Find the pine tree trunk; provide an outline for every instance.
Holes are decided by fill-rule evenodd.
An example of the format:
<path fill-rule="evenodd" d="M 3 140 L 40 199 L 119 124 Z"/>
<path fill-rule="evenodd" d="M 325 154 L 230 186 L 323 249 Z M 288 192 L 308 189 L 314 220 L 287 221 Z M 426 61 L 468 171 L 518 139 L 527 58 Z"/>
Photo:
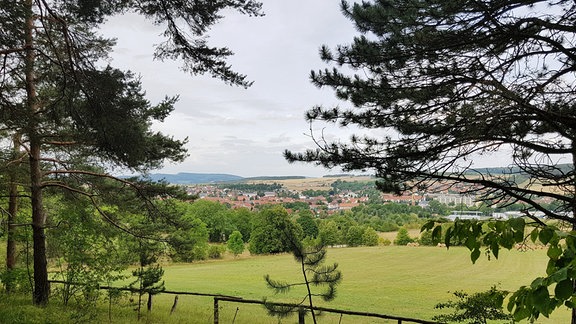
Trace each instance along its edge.
<path fill-rule="evenodd" d="M 315 314 L 313 306 L 312 295 L 310 287 L 310 283 L 307 278 L 306 271 L 304 263 L 304 259 L 300 260 L 301 265 L 301 269 L 307 289 L 310 311 L 313 323 L 315 324 L 317 323 Z M 300 319 L 300 314 L 299 316 L 299 321 Z"/>
<path fill-rule="evenodd" d="M 40 163 L 40 144 L 37 139 L 32 139 L 30 146 L 30 156 L 29 158 L 30 164 L 32 219 L 33 241 L 34 277 L 34 303 L 37 305 L 45 305 L 48 301 L 49 289 L 47 267 L 45 232 L 45 228 L 46 218 L 43 206 L 42 187 Z"/>
<path fill-rule="evenodd" d="M 46 218 L 43 206 L 42 191 L 42 176 L 40 164 L 41 140 L 37 133 L 37 129 L 38 125 L 35 117 L 39 109 L 36 90 L 35 78 L 34 27 L 33 0 L 26 0 L 26 4 L 28 12 L 25 29 L 25 44 L 26 48 L 25 61 L 25 73 L 27 100 L 27 108 L 29 115 L 29 123 L 26 130 L 30 140 L 29 151 L 31 190 L 32 222 L 33 240 L 34 284 L 33 301 L 36 305 L 43 306 L 47 304 L 49 295 L 49 285 L 48 280 L 45 236 L 44 231 Z"/>

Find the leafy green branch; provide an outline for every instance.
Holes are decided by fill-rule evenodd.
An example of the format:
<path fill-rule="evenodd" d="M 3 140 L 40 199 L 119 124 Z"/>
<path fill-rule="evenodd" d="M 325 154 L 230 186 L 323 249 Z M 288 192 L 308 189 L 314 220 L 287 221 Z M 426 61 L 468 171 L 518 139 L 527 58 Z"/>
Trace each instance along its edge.
<path fill-rule="evenodd" d="M 470 250 L 471 260 L 474 264 L 480 256 L 483 248 L 488 257 L 493 256 L 498 259 L 500 248 L 511 250 L 516 244 L 540 244 L 546 247 L 548 259 L 546 270 L 546 276 L 536 278 L 529 285 L 521 287 L 510 296 L 507 307 L 508 311 L 511 312 L 515 321 L 526 319 L 537 320 L 540 315 L 547 317 L 557 308 L 563 306 L 570 308 L 576 308 L 576 301 L 574 291 L 574 284 L 576 280 L 576 232 L 565 230 L 553 225 L 542 225 L 542 223 L 533 223 L 527 224 L 523 218 L 514 218 L 507 220 L 492 220 L 486 221 L 457 219 L 453 224 L 445 229 L 441 225 L 431 221 L 423 225 L 422 231 L 432 231 L 432 238 L 435 243 L 443 241 L 448 248 L 456 243 L 460 243 Z"/>

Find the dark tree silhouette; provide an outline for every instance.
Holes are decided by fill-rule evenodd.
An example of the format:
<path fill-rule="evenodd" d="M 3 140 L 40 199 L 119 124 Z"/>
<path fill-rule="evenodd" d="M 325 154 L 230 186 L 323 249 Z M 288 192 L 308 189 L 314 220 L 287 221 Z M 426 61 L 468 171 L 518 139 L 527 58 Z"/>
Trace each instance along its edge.
<path fill-rule="evenodd" d="M 113 41 L 100 37 L 96 31 L 109 15 L 134 12 L 148 18 L 153 24 L 165 26 L 165 42 L 157 46 L 155 54 L 158 59 L 177 59 L 182 61 L 183 69 L 194 74 L 207 73 L 230 84 L 247 87 L 251 84 L 244 76 L 233 71 L 225 60 L 232 53 L 229 49 L 210 47 L 203 36 L 210 27 L 221 19 L 223 10 L 230 9 L 249 15 L 260 15 L 261 3 L 249 0 L 180 2 L 157 0 L 133 1 L 66 1 L 28 0 L 16 2 L 0 0 L 0 9 L 0 136 L 19 139 L 16 147 L 22 148 L 18 158 L 5 161 L 4 166 L 26 161 L 28 180 L 24 185 L 28 187 L 32 210 L 32 219 L 34 259 L 34 303 L 40 305 L 47 304 L 49 294 L 45 236 L 47 217 L 43 204 L 43 193 L 46 188 L 59 188 L 74 194 L 95 197 L 91 184 L 94 177 L 101 176 L 113 179 L 108 172 L 94 172 L 95 165 L 109 171 L 114 168 L 142 172 L 161 166 L 165 160 L 180 161 L 187 155 L 183 147 L 185 142 L 151 130 L 152 121 L 162 121 L 172 110 L 177 98 L 168 98 L 156 105 L 150 104 L 145 98 L 138 79 L 131 73 L 97 65 L 109 52 Z M 115 179 L 127 187 L 138 188 L 127 180 Z M 75 186 L 64 180 L 75 179 Z"/>
<path fill-rule="evenodd" d="M 311 73 L 312 82 L 319 87 L 332 88 L 338 98 L 348 103 L 349 107 L 315 107 L 306 114 L 310 123 L 327 122 L 359 130 L 347 141 L 341 139 L 331 142 L 313 132 L 317 147 L 304 152 L 284 152 L 290 162 L 302 161 L 329 167 L 340 167 L 347 171 L 373 171 L 379 180 L 377 186 L 384 191 L 399 193 L 432 188 L 437 184 L 458 185 L 462 194 L 471 193 L 490 205 L 524 204 L 524 214 L 534 225 L 533 238 L 553 247 L 547 277 L 519 290 L 510 303 L 517 319 L 547 314 L 564 303 L 573 309 L 574 275 L 569 264 L 574 258 L 575 246 L 563 243 L 573 241 L 571 230 L 576 229 L 576 173 L 574 167 L 576 156 L 576 3 L 566 0 L 553 1 L 541 0 L 464 1 L 422 0 L 395 1 L 373 0 L 351 4 L 342 0 L 342 11 L 354 24 L 360 34 L 351 43 L 332 49 L 323 46 L 320 53 L 323 60 L 336 67 Z M 480 254 L 480 246 L 486 245 L 497 256 L 499 247 L 511 248 L 514 242 L 523 241 L 524 221 L 513 220 L 488 227 L 460 220 L 448 234 L 467 242 L 474 261 Z M 495 157 L 507 155 L 511 163 L 497 173 L 492 169 L 479 169 L 475 162 L 480 156 Z M 563 222 L 568 231 L 547 226 L 538 215 Z M 554 284 L 560 284 L 553 295 L 547 292 Z M 548 208 L 547 201 L 555 201 L 555 208 Z M 538 301 L 534 306 L 527 302 L 531 297 Z M 557 271 L 568 276 L 550 276 Z M 576 324 L 576 310 L 571 321 Z"/>

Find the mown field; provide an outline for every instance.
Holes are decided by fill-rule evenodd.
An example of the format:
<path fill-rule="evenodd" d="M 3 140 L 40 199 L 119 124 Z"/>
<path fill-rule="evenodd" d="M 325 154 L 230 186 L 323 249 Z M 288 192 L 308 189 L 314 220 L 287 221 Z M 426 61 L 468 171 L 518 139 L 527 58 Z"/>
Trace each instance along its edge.
<path fill-rule="evenodd" d="M 277 183 L 282 184 L 285 189 L 290 190 L 302 191 L 303 190 L 322 190 L 326 191 L 331 190 L 331 184 L 338 180 L 349 182 L 359 182 L 374 181 L 374 178 L 367 176 L 342 176 L 340 177 L 327 177 L 313 178 L 295 179 L 273 180 L 249 180 L 248 183 L 256 183 L 254 184 L 263 183 L 268 184 L 273 183 Z"/>
<path fill-rule="evenodd" d="M 542 274 L 547 258 L 543 250 L 523 252 L 515 251 L 504 251 L 498 260 L 482 258 L 472 265 L 466 249 L 460 248 L 414 247 L 383 247 L 337 248 L 329 249 L 328 262 L 338 262 L 344 277 L 338 291 L 338 297 L 331 303 L 316 303 L 327 307 L 425 319 L 429 319 L 439 312 L 433 308 L 436 303 L 450 299 L 452 291 L 461 290 L 472 292 L 486 290 L 495 285 L 502 289 L 512 290 L 520 286 L 529 284 L 531 279 Z M 299 280 L 298 267 L 290 254 L 268 256 L 249 256 L 197 263 L 164 265 L 167 290 L 185 291 L 229 295 L 259 300 L 265 297 L 272 301 L 292 302 L 301 298 L 302 291 L 284 295 L 276 295 L 266 287 L 263 277 L 269 273 L 273 278 L 295 282 Z M 162 295 L 155 298 L 153 312 L 144 319 L 149 323 L 211 323 L 213 319 L 213 300 L 209 297 L 180 296 L 175 314 L 169 315 L 174 296 Z M 221 323 L 278 323 L 277 319 L 267 317 L 263 306 L 229 303 L 225 302 L 220 305 Z M 22 314 L 23 309 L 34 311 L 32 307 L 24 306 L 29 301 L 11 300 L 3 296 L 0 300 L 0 318 L 11 318 L 10 311 Z M 321 323 L 387 323 L 383 320 L 325 314 L 320 320 Z M 129 306 L 118 307 L 128 301 L 114 303 L 112 321 L 118 323 L 134 321 L 136 316 Z M 569 311 L 562 308 L 555 313 L 552 319 L 543 319 L 538 323 L 568 323 Z M 96 322 L 108 321 L 105 304 L 100 310 L 101 316 Z M 296 317 L 290 317 L 281 323 L 296 323 Z M 47 319 L 39 323 L 60 322 Z M 5 308 L 11 305 L 12 311 Z"/>

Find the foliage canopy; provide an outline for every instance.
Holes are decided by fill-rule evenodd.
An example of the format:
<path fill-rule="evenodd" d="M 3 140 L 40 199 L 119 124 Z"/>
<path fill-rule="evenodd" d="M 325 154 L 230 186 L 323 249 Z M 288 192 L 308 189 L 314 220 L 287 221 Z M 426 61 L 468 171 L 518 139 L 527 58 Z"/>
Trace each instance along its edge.
<path fill-rule="evenodd" d="M 375 132 L 358 133 L 346 141 L 327 142 L 324 137 L 316 138 L 318 147 L 301 153 L 285 151 L 288 161 L 305 161 L 329 167 L 339 166 L 346 170 L 370 170 L 375 172 L 381 190 L 397 192 L 414 190 L 431 185 L 438 180 L 470 183 L 470 191 L 480 193 L 485 201 L 502 204 L 520 201 L 552 218 L 575 222 L 564 214 L 573 210 L 572 194 L 574 183 L 574 168 L 559 163 L 573 163 L 574 141 L 575 54 L 573 42 L 576 32 L 576 5 L 570 1 L 465 1 L 461 2 L 412 0 L 399 2 L 381 1 L 367 1 L 351 4 L 342 0 L 342 12 L 351 19 L 360 33 L 351 43 L 332 50 L 326 47 L 321 48 L 322 60 L 337 67 L 311 73 L 312 82 L 319 87 L 331 87 L 338 98 L 350 103 L 350 108 L 332 107 L 315 107 L 306 114 L 310 122 L 326 122 L 377 130 L 380 137 L 374 136 Z M 510 167 L 503 174 L 479 173 L 474 161 L 481 155 L 488 155 L 502 151 L 511 157 Z M 550 198 L 563 202 L 555 211 L 542 208 L 535 198 Z M 559 188 L 557 190 L 542 190 L 542 186 Z"/>

